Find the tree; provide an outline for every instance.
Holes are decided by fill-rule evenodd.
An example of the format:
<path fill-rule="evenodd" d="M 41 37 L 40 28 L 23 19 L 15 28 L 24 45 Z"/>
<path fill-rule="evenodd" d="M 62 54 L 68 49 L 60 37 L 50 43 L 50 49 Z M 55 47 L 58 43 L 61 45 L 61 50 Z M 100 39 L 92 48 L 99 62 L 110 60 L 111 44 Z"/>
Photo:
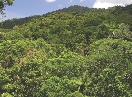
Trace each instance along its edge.
<path fill-rule="evenodd" d="M 0 12 L 3 16 L 5 13 L 3 11 L 5 6 L 6 8 L 7 4 L 9 6 L 13 4 L 14 0 L 0 0 Z"/>
<path fill-rule="evenodd" d="M 119 39 L 120 38 L 124 40 L 131 41 L 132 41 L 131 39 L 132 37 L 132 31 L 131 33 L 129 25 L 127 25 L 123 23 L 119 24 L 119 25 L 117 29 L 113 29 L 115 30 L 111 33 L 110 34 L 109 38 L 110 37 L 115 39 Z"/>
<path fill-rule="evenodd" d="M 9 6 L 13 4 L 14 0 L 0 0 L 0 9 L 3 9 L 7 4 Z"/>
<path fill-rule="evenodd" d="M 132 84 L 130 80 L 132 79 L 132 74 L 131 69 L 132 71 L 131 49 L 132 43 L 129 41 L 124 40 L 120 39 L 101 39 L 91 44 L 89 48 L 89 56 L 87 56 L 88 62 L 87 68 L 88 72 L 85 75 L 84 79 L 86 79 L 85 82 L 85 87 L 83 93 L 84 93 L 89 96 L 104 97 L 111 97 L 109 96 L 117 97 L 121 97 L 125 96 L 130 97 L 132 96 L 131 93 L 132 91 L 131 86 Z"/>

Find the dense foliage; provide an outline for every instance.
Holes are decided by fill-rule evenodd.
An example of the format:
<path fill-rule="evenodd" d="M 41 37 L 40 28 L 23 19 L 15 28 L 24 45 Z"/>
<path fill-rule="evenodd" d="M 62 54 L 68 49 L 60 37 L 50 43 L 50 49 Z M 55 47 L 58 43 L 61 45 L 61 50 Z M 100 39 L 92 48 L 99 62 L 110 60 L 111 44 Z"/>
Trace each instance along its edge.
<path fill-rule="evenodd" d="M 132 5 L 129 5 L 125 7 L 120 6 L 116 6 L 111 8 L 105 9 L 94 9 L 85 7 L 77 6 L 78 5 L 66 8 L 46 14 L 42 16 L 38 16 L 29 18 L 8 20 L 2 23 L 0 31 L 0 93 L 0 97 L 132 97 L 132 15 L 131 11 Z"/>
<path fill-rule="evenodd" d="M 14 0 L 0 0 L 0 15 L 4 15 L 5 13 L 2 11 L 6 9 L 3 9 L 8 5 L 9 6 L 13 4 Z"/>

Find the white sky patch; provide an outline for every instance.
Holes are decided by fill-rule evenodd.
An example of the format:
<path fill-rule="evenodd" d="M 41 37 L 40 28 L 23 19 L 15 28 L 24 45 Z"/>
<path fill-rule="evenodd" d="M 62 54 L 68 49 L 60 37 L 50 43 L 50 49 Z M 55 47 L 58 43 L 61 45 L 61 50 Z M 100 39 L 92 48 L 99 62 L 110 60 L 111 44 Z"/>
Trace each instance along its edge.
<path fill-rule="evenodd" d="M 87 1 L 85 0 L 80 0 L 80 2 Z"/>
<path fill-rule="evenodd" d="M 57 0 L 44 0 L 47 2 L 52 3 L 50 2 L 55 2 Z"/>
<path fill-rule="evenodd" d="M 124 6 L 127 4 L 131 4 L 132 2 L 132 0 L 96 0 L 93 6 L 93 8 L 106 8 L 107 10 L 108 7 L 112 7 L 117 5 Z"/>
<path fill-rule="evenodd" d="M 58 7 L 62 7 L 62 4 L 59 4 Z"/>
<path fill-rule="evenodd" d="M 1 15 L 0 16 L 0 21 L 9 19 L 18 18 L 24 18 L 26 16 L 21 15 L 21 14 L 9 11 L 8 11 L 3 12 L 7 14 L 4 15 L 7 17 L 5 17 Z"/>
<path fill-rule="evenodd" d="M 73 0 L 71 0 L 67 3 L 72 3 Z"/>

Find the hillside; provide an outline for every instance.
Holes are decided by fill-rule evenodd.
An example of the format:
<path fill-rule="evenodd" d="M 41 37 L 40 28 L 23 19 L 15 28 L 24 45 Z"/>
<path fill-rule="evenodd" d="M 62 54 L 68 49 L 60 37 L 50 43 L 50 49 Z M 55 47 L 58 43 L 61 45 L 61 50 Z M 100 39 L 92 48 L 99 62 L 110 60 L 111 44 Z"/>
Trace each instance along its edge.
<path fill-rule="evenodd" d="M 16 19 L 18 18 L 10 19 L 6 20 L 0 23 L 0 28 L 8 29 L 12 29 L 15 25 L 21 25 L 27 23 L 33 19 L 34 18 L 35 19 L 41 17 L 40 15 L 36 15 L 32 16 L 23 18 Z"/>
<path fill-rule="evenodd" d="M 87 7 L 80 6 L 76 5 L 73 6 L 69 6 L 71 7 L 61 9 L 51 12 L 45 13 L 47 14 L 40 15 L 36 15 L 28 17 L 17 19 L 10 19 L 12 20 L 8 19 L 10 20 L 5 20 L 4 22 L 0 23 L 1 27 L 0 25 L 0 28 L 10 29 L 14 27 L 16 25 L 21 25 L 25 23 L 27 23 L 34 18 L 36 19 L 37 18 L 51 14 L 55 12 L 84 12 L 88 11 L 88 12 L 93 10 Z"/>
<path fill-rule="evenodd" d="M 34 19 L 46 16 L 55 12 L 78 12 L 76 13 L 80 12 L 82 13 L 89 12 L 107 12 L 107 11 L 113 14 L 116 14 L 117 11 L 120 12 L 125 11 L 123 12 L 131 13 L 131 5 L 127 5 L 126 7 L 121 7 L 120 9 L 120 5 L 118 8 L 118 6 L 114 8 L 114 7 L 107 9 L 101 8 L 103 9 L 99 8 L 101 9 L 94 8 L 90 8 L 82 6 L 76 5 L 72 6 L 69 6 L 71 7 L 61 9 L 51 12 L 45 13 L 47 14 L 40 15 L 36 15 L 23 18 L 17 19 L 5 20 L 4 22 L 0 23 L 0 28 L 10 29 L 14 27 L 16 25 L 21 25 L 25 23 L 27 23 L 33 19 L 34 17 Z M 121 9 L 121 11 L 118 11 L 119 10 Z"/>
<path fill-rule="evenodd" d="M 33 19 L 34 18 L 35 19 L 46 15 L 50 14 L 54 12 L 59 12 L 60 11 L 64 12 L 65 11 L 70 11 L 68 12 L 72 11 L 73 13 L 74 9 L 73 11 L 74 6 L 71 6 L 68 8 L 61 9 L 51 12 L 41 15 L 36 15 L 23 18 L 18 18 L 20 19 L 15 18 L 10 20 L 10 19 L 4 21 L 0 23 L 0 28 L 8 29 L 12 29 L 15 25 L 21 25 L 27 23 Z M 82 8 L 79 6 L 78 6 L 77 5 L 78 9 Z M 88 9 L 87 7 L 86 9 Z M 76 8 L 76 7 L 75 6 L 75 8 Z M 85 7 L 84 6 L 84 8 L 85 8 Z M 68 10 L 65 10 L 66 9 Z"/>
<path fill-rule="evenodd" d="M 40 15 L 36 15 L 23 18 L 17 19 L 5 20 L 4 22 L 0 23 L 0 28 L 8 29 L 12 29 L 15 25 L 21 25 L 25 23 L 27 23 L 33 19 L 34 17 L 34 19 L 46 16 L 55 12 L 69 12 L 67 13 L 72 12 L 78 12 L 76 13 L 80 12 L 82 13 L 89 12 L 110 12 L 112 14 L 122 13 L 120 12 L 125 13 L 123 12 L 127 13 L 132 14 L 131 9 L 131 7 L 132 5 L 127 5 L 126 7 L 122 7 L 118 6 L 107 9 L 101 8 L 103 9 L 99 8 L 101 9 L 94 8 L 90 8 L 82 6 L 76 5 L 73 6 L 69 6 L 71 7 L 61 9 L 51 12 L 45 13 L 47 14 Z"/>
<path fill-rule="evenodd" d="M 125 7 L 117 6 L 107 9 L 95 9 L 76 5 L 68 8 L 61 9 L 53 12 L 50 12 L 44 15 L 40 16 L 24 17 L 26 18 L 18 19 L 8 20 L 3 23 L 0 30 L 0 91 L 0 97 L 78 97 L 132 97 L 132 31 L 132 5 L 128 5 Z"/>

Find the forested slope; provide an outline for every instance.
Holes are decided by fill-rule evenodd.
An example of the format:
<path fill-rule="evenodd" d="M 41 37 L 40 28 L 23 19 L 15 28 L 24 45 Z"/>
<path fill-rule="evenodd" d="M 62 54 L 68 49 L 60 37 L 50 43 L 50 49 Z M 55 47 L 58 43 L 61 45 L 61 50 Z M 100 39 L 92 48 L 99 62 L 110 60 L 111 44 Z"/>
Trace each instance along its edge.
<path fill-rule="evenodd" d="M 91 8 L 77 5 L 73 5 L 75 6 L 71 6 L 67 8 L 60 9 L 55 11 L 49 12 L 45 14 L 41 15 L 35 15 L 23 18 L 17 19 L 17 18 L 6 20 L 0 23 L 0 28 L 7 28 L 5 29 L 9 28 L 8 29 L 12 28 L 16 25 L 21 25 L 25 23 L 27 23 L 33 19 L 33 18 L 36 19 L 42 17 L 44 17 L 55 12 L 64 12 L 68 13 L 73 12 L 77 12 L 78 14 L 78 12 L 82 13 L 89 12 L 97 12 L 99 13 L 104 12 L 108 13 L 107 12 L 115 15 L 117 14 L 121 14 L 125 13 L 125 15 L 130 14 L 128 15 L 132 14 L 132 5 L 127 5 L 126 7 L 118 6 L 112 7 L 107 9 L 103 8 L 98 8 L 100 9 L 95 8 Z M 123 16 L 124 18 L 126 17 L 124 16 Z"/>
<path fill-rule="evenodd" d="M 27 23 L 33 19 L 33 18 L 36 19 L 37 18 L 46 16 L 55 12 L 84 12 L 97 11 L 97 10 L 100 11 L 104 11 L 104 9 L 101 9 L 99 10 L 95 8 L 91 8 L 93 9 L 87 7 L 76 5 L 72 6 L 71 6 L 67 8 L 60 9 L 55 11 L 49 12 L 45 14 L 41 15 L 36 15 L 28 17 L 18 19 L 16 18 L 10 20 L 10 19 L 4 21 L 0 23 L 0 28 L 6 28 L 10 29 L 14 27 L 16 25 L 21 25 L 25 23 Z"/>
<path fill-rule="evenodd" d="M 35 15 L 33 16 L 22 18 L 16 19 L 18 18 L 10 19 L 6 20 L 0 23 L 0 28 L 8 29 L 12 29 L 15 25 L 21 25 L 25 23 L 27 23 L 33 19 L 34 17 L 35 19 L 40 17 L 40 15 Z"/>
<path fill-rule="evenodd" d="M 132 97 L 132 11 L 131 13 L 132 4 L 125 7 L 117 6 L 107 9 L 94 9 L 85 7 L 77 6 L 78 5 L 52 12 L 48 14 L 34 18 L 23 23 L 18 23 L 14 26 L 1 26 L 0 33 L 0 93 L 1 97 L 78 97 Z M 14 23 L 12 19 L 9 23 Z M 86 11 L 83 10 L 86 8 Z"/>

